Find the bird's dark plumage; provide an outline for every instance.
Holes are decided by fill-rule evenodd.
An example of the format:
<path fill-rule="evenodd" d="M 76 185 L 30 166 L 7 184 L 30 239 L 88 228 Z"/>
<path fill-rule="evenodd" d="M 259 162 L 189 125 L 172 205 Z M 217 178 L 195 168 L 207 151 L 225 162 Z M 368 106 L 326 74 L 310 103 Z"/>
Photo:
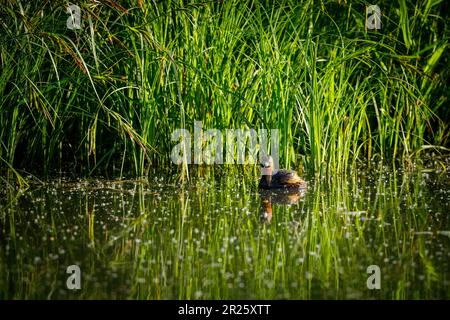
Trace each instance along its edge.
<path fill-rule="evenodd" d="M 262 166 L 263 166 L 261 179 L 259 184 L 259 188 L 265 189 L 286 188 L 305 188 L 307 184 L 304 180 L 300 178 L 296 171 L 290 170 L 280 170 L 273 174 L 273 161 L 272 157 L 268 157 L 262 162 Z"/>
<path fill-rule="evenodd" d="M 259 187 L 264 189 L 279 188 L 299 188 L 306 187 L 306 182 L 298 176 L 298 175 L 295 171 L 287 170 L 281 170 L 273 175 L 268 175 L 262 176 L 260 182 Z"/>

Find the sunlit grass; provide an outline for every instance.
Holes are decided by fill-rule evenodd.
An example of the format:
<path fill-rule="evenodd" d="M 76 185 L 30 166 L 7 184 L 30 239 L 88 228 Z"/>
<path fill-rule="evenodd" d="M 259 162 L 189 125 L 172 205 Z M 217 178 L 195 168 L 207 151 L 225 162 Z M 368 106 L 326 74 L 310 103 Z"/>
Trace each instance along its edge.
<path fill-rule="evenodd" d="M 78 1 L 82 14 L 82 30 L 67 30 L 67 1 L 32 1 L 8 0 L 0 8 L 0 243 L 0 299 L 34 298 L 241 299 L 374 298 L 397 299 L 449 298 L 448 257 L 448 182 L 427 178 L 428 172 L 445 171 L 449 162 L 438 153 L 448 153 L 449 133 L 448 43 L 449 39 L 445 1 L 417 1 L 379 2 L 382 12 L 382 30 L 365 32 L 365 1 L 169 1 Z M 171 167 L 172 132 L 180 127 L 194 131 L 194 121 L 201 121 L 204 129 L 280 129 L 280 167 L 295 168 L 308 177 L 309 188 L 306 196 L 293 206 L 274 205 L 272 223 L 261 223 L 256 166 L 179 166 L 165 176 L 152 170 Z M 121 182 L 104 180 L 45 183 L 29 175 L 144 177 L 143 181 Z M 83 290 L 77 293 L 65 290 L 66 266 L 79 263 L 83 271 Z M 366 290 L 367 267 L 374 263 L 382 268 L 382 291 Z M 428 169 L 411 173 L 402 170 L 430 161 Z M 357 171 L 362 167 L 376 171 L 375 175 Z M 191 182 L 180 184 L 179 176 Z"/>
<path fill-rule="evenodd" d="M 150 2 L 146 1 L 104 2 L 81 1 L 82 30 L 66 29 L 66 1 L 53 1 L 42 6 L 40 2 L 8 1 L 1 7 L 2 21 L 0 96 L 0 158 L 2 168 L 24 168 L 36 173 L 144 175 L 152 165 L 170 165 L 171 133 L 177 128 L 193 129 L 194 120 L 203 122 L 205 129 L 260 128 L 280 130 L 280 153 L 282 165 L 321 174 L 344 171 L 358 162 L 381 160 L 388 163 L 409 164 L 426 148 L 448 144 L 448 124 L 437 117 L 446 117 L 448 58 L 444 53 L 447 49 L 449 33 L 441 8 L 445 4 L 426 1 L 412 4 L 408 1 L 380 3 L 383 14 L 381 30 L 365 32 L 365 2 L 339 2 L 285 1 L 271 2 L 233 1 L 188 3 L 184 1 Z"/>

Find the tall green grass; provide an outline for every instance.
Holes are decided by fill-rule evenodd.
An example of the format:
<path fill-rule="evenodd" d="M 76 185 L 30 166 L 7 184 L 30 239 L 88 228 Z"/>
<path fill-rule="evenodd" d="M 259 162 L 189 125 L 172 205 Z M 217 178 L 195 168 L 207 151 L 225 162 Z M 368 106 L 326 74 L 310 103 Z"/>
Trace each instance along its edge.
<path fill-rule="evenodd" d="M 79 31 L 66 29 L 67 1 L 8 1 L 0 8 L 1 47 L 0 98 L 0 163 L 3 174 L 13 168 L 17 174 L 27 171 L 43 174 L 60 172 L 78 174 L 119 174 L 144 175 L 151 166 L 170 165 L 171 133 L 178 128 L 193 130 L 195 120 L 203 122 L 203 127 L 223 130 L 231 128 L 279 129 L 281 166 L 305 168 L 310 173 L 322 174 L 343 172 L 356 164 L 379 160 L 391 163 L 409 164 L 427 148 L 448 146 L 449 113 L 447 108 L 449 93 L 447 82 L 449 76 L 447 6 L 443 1 L 420 1 L 378 2 L 382 12 L 382 30 L 365 32 L 366 1 L 207 1 L 199 2 L 177 1 L 78 1 L 82 14 L 82 27 Z"/>

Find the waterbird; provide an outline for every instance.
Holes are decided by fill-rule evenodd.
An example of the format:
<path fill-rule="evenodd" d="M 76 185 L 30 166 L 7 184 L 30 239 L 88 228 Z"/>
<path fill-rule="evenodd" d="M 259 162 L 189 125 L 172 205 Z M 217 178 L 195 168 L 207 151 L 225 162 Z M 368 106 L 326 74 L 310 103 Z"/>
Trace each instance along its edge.
<path fill-rule="evenodd" d="M 262 170 L 261 171 L 261 178 L 259 184 L 259 189 L 268 189 L 291 188 L 295 188 L 302 189 L 306 188 L 307 184 L 304 180 L 300 178 L 297 172 L 293 170 L 277 170 L 275 173 L 273 159 L 271 156 L 263 155 L 261 163 Z"/>

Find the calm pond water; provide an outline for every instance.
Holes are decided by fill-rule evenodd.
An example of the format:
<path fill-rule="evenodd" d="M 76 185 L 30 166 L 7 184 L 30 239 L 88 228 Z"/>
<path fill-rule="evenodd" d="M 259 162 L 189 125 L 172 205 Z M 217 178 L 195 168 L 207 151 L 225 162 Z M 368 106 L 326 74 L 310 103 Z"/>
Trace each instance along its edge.
<path fill-rule="evenodd" d="M 361 172 L 346 178 L 335 178 L 331 181 L 311 180 L 306 191 L 288 194 L 260 194 L 256 187 L 257 179 L 238 174 L 195 176 L 188 185 L 179 183 L 173 175 L 155 173 L 146 181 L 67 181 L 59 180 L 43 185 L 34 185 L 21 194 L 0 192 L 0 299 L 94 299 L 115 298 L 148 299 L 359 299 L 450 298 L 450 181 L 448 173 L 439 175 L 421 172 L 406 174 L 379 173 L 374 175 Z M 69 290 L 66 286 L 69 265 L 79 265 L 81 272 L 81 290 Z M 366 280 L 372 275 L 366 271 L 372 264 L 380 267 L 380 289 L 368 289 Z"/>

